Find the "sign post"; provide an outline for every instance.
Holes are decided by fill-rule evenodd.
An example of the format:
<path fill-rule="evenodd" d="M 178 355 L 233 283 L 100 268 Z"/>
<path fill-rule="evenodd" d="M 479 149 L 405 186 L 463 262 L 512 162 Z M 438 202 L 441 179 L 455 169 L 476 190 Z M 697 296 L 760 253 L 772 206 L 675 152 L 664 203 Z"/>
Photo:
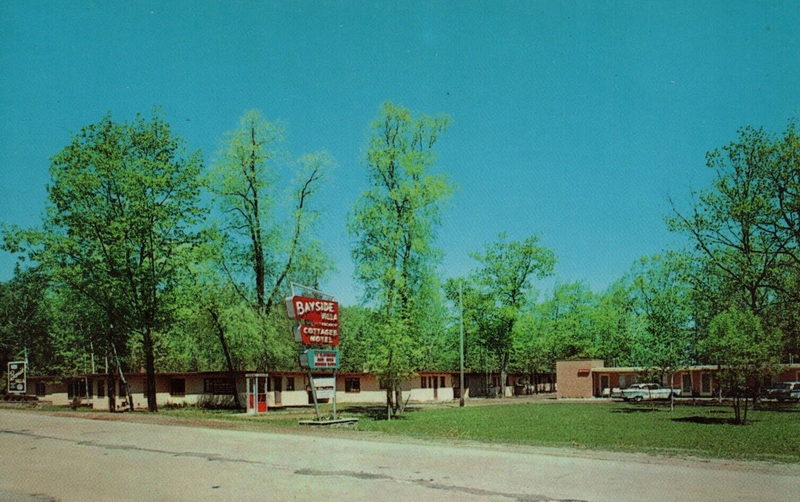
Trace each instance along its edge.
<path fill-rule="evenodd" d="M 340 365 L 339 349 L 331 348 L 308 348 L 312 347 L 336 347 L 339 343 L 339 306 L 333 297 L 308 287 L 301 287 L 312 292 L 316 296 L 301 296 L 293 293 L 296 285 L 292 283 L 293 296 L 285 299 L 285 303 L 288 317 L 297 321 L 293 329 L 295 341 L 303 345 L 304 349 L 299 355 L 299 362 L 302 367 L 307 369 L 317 420 L 321 420 L 319 404 L 319 399 L 333 399 L 333 419 L 336 420 L 336 370 Z M 333 370 L 333 379 L 319 378 L 315 381 L 312 370 Z"/>

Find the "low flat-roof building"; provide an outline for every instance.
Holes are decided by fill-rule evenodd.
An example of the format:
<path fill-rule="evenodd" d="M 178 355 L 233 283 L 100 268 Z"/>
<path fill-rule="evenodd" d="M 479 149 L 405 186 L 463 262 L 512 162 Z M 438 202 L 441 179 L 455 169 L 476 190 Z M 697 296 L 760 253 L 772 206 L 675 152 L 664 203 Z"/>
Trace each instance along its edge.
<path fill-rule="evenodd" d="M 635 383 L 646 382 L 654 382 L 681 389 L 681 397 L 710 397 L 718 394 L 719 384 L 716 375 L 719 368 L 717 365 L 694 365 L 676 371 L 672 378 L 672 382 L 668 382 L 666 374 L 661 378 L 655 376 L 645 367 L 606 367 L 604 361 L 595 359 L 577 359 L 556 362 L 557 386 L 557 398 L 585 398 L 609 396 L 611 389 L 625 388 Z M 768 377 L 762 384 L 767 387 L 776 382 L 787 381 L 800 381 L 800 364 L 783 364 L 775 374 Z"/>
<path fill-rule="evenodd" d="M 233 392 L 238 393 L 242 406 L 246 401 L 246 372 L 236 372 L 233 378 L 226 372 L 156 373 L 156 401 L 159 406 L 199 405 L 213 407 L 234 407 Z M 60 406 L 77 405 L 87 405 L 99 410 L 109 410 L 108 388 L 109 382 L 107 374 L 87 374 L 73 377 L 33 376 L 28 378 L 29 386 L 39 398 Z M 272 371 L 267 374 L 266 383 L 267 402 L 269 407 L 301 406 L 313 403 L 307 373 L 298 371 Z M 455 399 L 453 385 L 458 383 L 449 372 L 422 372 L 417 377 L 406 380 L 402 385 L 406 398 L 413 402 L 447 401 Z M 386 398 L 386 393 L 375 376 L 368 373 L 336 373 L 337 403 L 383 403 Z M 147 407 L 144 373 L 127 373 L 124 378 L 129 387 L 134 409 L 143 409 Z M 129 404 L 125 384 L 116 374 L 113 380 L 116 410 L 129 409 Z M 319 373 L 314 376 L 329 377 L 333 375 Z"/>

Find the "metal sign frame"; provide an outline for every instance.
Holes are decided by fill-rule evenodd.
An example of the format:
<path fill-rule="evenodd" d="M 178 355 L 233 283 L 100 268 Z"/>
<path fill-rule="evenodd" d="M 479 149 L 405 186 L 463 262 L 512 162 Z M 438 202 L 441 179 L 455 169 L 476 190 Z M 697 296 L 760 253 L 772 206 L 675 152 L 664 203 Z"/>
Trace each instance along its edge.
<path fill-rule="evenodd" d="M 14 394 L 26 394 L 27 390 L 27 361 L 9 361 L 7 365 L 8 373 L 7 372 L 8 382 L 8 392 Z"/>
<path fill-rule="evenodd" d="M 313 352 L 322 351 L 324 349 L 308 349 L 308 344 L 303 343 L 304 350 L 298 355 L 300 365 L 306 367 L 312 397 L 316 412 L 317 420 L 321 420 L 321 415 L 317 393 L 317 389 L 311 369 L 318 370 L 332 370 L 333 386 L 333 419 L 336 420 L 337 411 L 336 392 L 336 369 L 338 369 L 340 362 L 340 357 L 338 349 L 325 349 L 326 352 L 334 351 L 336 354 L 335 358 L 336 362 L 335 367 L 325 366 L 327 367 L 312 368 L 313 363 Z M 314 296 L 326 301 L 335 302 L 334 296 L 323 292 L 317 289 L 292 282 L 290 282 L 292 297 L 298 296 L 297 289 L 302 290 L 307 292 L 311 292 Z M 334 326 L 328 326 L 326 322 L 319 323 L 318 328 L 331 328 L 336 329 L 335 342 L 330 345 L 338 345 L 339 340 L 338 321 L 338 314 Z M 293 330 L 298 342 L 303 342 L 299 326 Z M 309 358 L 308 352 L 312 352 L 312 357 Z M 308 364 L 310 359 L 312 364 Z"/>

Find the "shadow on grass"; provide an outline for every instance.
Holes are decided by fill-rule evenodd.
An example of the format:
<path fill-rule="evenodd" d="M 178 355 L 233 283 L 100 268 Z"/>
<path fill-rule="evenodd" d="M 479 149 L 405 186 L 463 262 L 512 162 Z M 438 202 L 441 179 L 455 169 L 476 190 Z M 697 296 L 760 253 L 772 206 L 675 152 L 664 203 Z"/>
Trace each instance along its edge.
<path fill-rule="evenodd" d="M 617 408 L 610 411 L 613 413 L 623 413 L 627 414 L 636 413 L 645 413 L 663 411 L 659 408 L 647 407 L 634 407 L 636 406 L 630 407 L 631 406 L 623 408 Z"/>
<path fill-rule="evenodd" d="M 345 410 L 350 413 L 363 416 L 363 417 L 378 421 L 381 420 L 387 420 L 387 412 L 385 404 L 384 406 L 350 406 Z M 406 414 L 415 412 L 419 408 L 410 407 L 406 407 L 403 414 L 399 416 L 393 416 L 391 420 L 401 420 L 406 418 Z"/>
<path fill-rule="evenodd" d="M 760 411 L 765 411 L 783 413 L 800 413 L 800 407 L 795 405 L 787 404 L 773 404 L 775 403 L 765 405 L 763 403 L 755 410 Z"/>
<path fill-rule="evenodd" d="M 695 416 L 688 417 L 674 418 L 671 420 L 675 422 L 700 424 L 711 425 L 737 425 L 734 418 L 726 417 L 727 418 L 719 417 Z M 756 422 L 748 417 L 747 424 L 749 425 Z"/>

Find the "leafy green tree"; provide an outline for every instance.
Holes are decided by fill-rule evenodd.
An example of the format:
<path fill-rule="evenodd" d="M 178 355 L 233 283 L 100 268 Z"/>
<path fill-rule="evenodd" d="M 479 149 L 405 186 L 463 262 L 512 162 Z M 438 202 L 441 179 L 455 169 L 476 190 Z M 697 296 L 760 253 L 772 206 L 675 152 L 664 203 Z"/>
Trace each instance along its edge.
<path fill-rule="evenodd" d="M 692 238 L 696 249 L 709 263 L 708 271 L 720 277 L 727 283 L 736 300 L 742 307 L 759 314 L 775 300 L 774 287 L 778 280 L 779 264 L 784 243 L 782 238 L 764 229 L 764 225 L 770 218 L 773 189 L 766 175 L 769 168 L 775 161 L 775 152 L 772 141 L 765 131 L 747 127 L 740 130 L 738 139 L 723 147 L 707 153 L 707 166 L 715 171 L 715 179 L 711 189 L 700 192 L 689 215 L 675 211 L 675 215 L 668 221 L 672 230 L 688 233 Z"/>
<path fill-rule="evenodd" d="M 42 231 L 17 232 L 9 238 L 15 243 L 27 243 L 32 260 L 41 264 L 56 283 L 66 285 L 89 299 L 106 314 L 110 329 L 139 341 L 145 366 L 149 410 L 156 412 L 154 331 L 163 330 L 171 314 L 173 288 L 185 268 L 185 254 L 197 241 L 196 226 L 203 214 L 199 204 L 200 153 L 185 155 L 182 141 L 173 135 L 167 122 L 157 114 L 148 119 L 138 116 L 130 123 L 115 123 L 109 114 L 98 123 L 84 127 L 71 143 L 54 157 L 50 171 L 52 183 L 48 188 L 49 201 Z"/>
<path fill-rule="evenodd" d="M 17 266 L 14 271 L 14 276 L 8 281 L 0 284 L 0 368 L 5 372 L 8 361 L 21 359 L 27 351 L 30 364 L 28 372 L 46 374 L 55 371 L 59 365 L 59 354 L 49 335 L 53 317 L 52 301 L 49 289 L 49 280 L 40 267 L 24 269 Z"/>
<path fill-rule="evenodd" d="M 421 330 L 425 319 L 426 305 L 418 300 L 418 295 L 427 289 L 434 276 L 433 267 L 440 254 L 433 244 L 436 226 L 439 222 L 442 201 L 450 195 L 452 188 L 443 175 L 432 172 L 435 161 L 434 146 L 447 125 L 447 117 L 414 116 L 406 109 L 390 103 L 384 103 L 377 121 L 373 122 L 366 161 L 370 187 L 361 195 L 350 218 L 348 228 L 355 241 L 352 253 L 356 266 L 356 277 L 364 285 L 365 299 L 375 305 L 380 324 L 375 327 L 369 349 L 368 368 L 377 374 L 387 390 L 387 408 L 397 413 L 402 411 L 402 394 L 400 382 L 415 372 L 419 363 Z"/>
<path fill-rule="evenodd" d="M 635 364 L 634 357 L 635 349 L 637 342 L 638 324 L 631 292 L 632 286 L 624 280 L 618 280 L 598 297 L 593 311 L 590 315 L 594 338 L 592 356 L 604 359 L 609 365 L 622 366 L 631 366 Z"/>
<path fill-rule="evenodd" d="M 698 323 L 707 325 L 714 316 L 728 307 L 732 300 L 740 309 L 750 311 L 759 316 L 768 328 L 779 328 L 783 334 L 783 353 L 799 353 L 800 327 L 797 314 L 800 303 L 800 263 L 799 257 L 800 201 L 800 143 L 794 122 L 790 124 L 783 136 L 776 139 L 764 130 L 751 127 L 742 128 L 737 139 L 707 155 L 707 165 L 717 173 L 712 187 L 699 193 L 691 211 L 685 215 L 675 210 L 675 216 L 669 220 L 671 229 L 687 233 L 691 236 L 702 262 L 703 273 L 697 274 L 692 278 L 697 290 L 712 294 L 713 306 L 708 300 L 696 302 L 709 308 L 705 313 L 698 312 Z"/>
<path fill-rule="evenodd" d="M 256 111 L 249 111 L 242 118 L 239 128 L 228 135 L 219 159 L 213 166 L 207 183 L 225 217 L 224 236 L 222 240 L 223 252 L 218 255 L 218 262 L 228 277 L 230 284 L 243 300 L 251 301 L 255 310 L 262 317 L 262 356 L 258 366 L 262 368 L 270 367 L 280 349 L 280 340 L 269 336 L 274 330 L 276 317 L 272 311 L 288 288 L 290 280 L 315 286 L 330 268 L 330 264 L 319 244 L 310 233 L 317 215 L 309 205 L 333 162 L 326 153 L 306 154 L 293 164 L 283 146 L 284 128 L 266 120 Z M 291 191 L 291 215 L 280 215 L 279 206 L 284 202 L 282 169 L 293 168 L 295 173 Z"/>
<path fill-rule="evenodd" d="M 773 372 L 778 359 L 780 336 L 776 330 L 764 329 L 759 317 L 751 312 L 732 307 L 713 318 L 706 343 L 707 353 L 714 354 L 719 365 L 718 377 L 723 391 L 731 395 L 736 424 L 745 424 L 747 420 L 748 404 L 748 397 L 752 397 L 754 405 L 757 397 L 758 386 L 765 376 Z"/>
<path fill-rule="evenodd" d="M 778 297 L 774 305 L 764 316 L 769 325 L 778 327 L 784 333 L 783 353 L 800 356 L 800 135 L 795 122 L 791 122 L 782 136 L 773 141 L 773 160 L 764 169 L 771 188 L 770 213 L 760 227 L 782 245 L 779 250 L 781 259 L 777 269 L 781 272 L 773 286 Z"/>
<path fill-rule="evenodd" d="M 339 348 L 341 353 L 342 371 L 359 372 L 365 371 L 368 366 L 367 362 L 369 355 L 369 341 L 377 324 L 377 318 L 374 310 L 361 306 L 340 306 L 340 344 Z"/>
<path fill-rule="evenodd" d="M 641 363 L 656 373 L 666 377 L 671 388 L 674 374 L 691 363 L 696 350 L 692 345 L 692 329 L 693 320 L 691 315 L 689 285 L 686 280 L 686 257 L 677 253 L 668 253 L 662 256 L 644 257 L 639 260 L 634 267 L 633 276 L 635 304 L 643 317 L 645 329 L 641 341 Z M 671 410 L 674 406 L 674 396 L 671 395 L 670 402 Z"/>
<path fill-rule="evenodd" d="M 495 354 L 490 345 L 488 337 L 492 330 L 495 310 L 489 296 L 480 292 L 477 285 L 471 280 L 467 278 L 452 278 L 447 280 L 444 287 L 446 296 L 456 310 L 463 307 L 463 316 L 457 310 L 451 317 L 453 325 L 463 317 L 464 332 L 465 368 L 469 371 L 489 374 L 496 370 L 498 366 Z M 454 327 L 460 330 L 460 325 Z"/>
<path fill-rule="evenodd" d="M 556 257 L 552 251 L 539 245 L 537 236 L 532 236 L 520 241 L 507 241 L 505 234 L 500 234 L 496 242 L 487 245 L 483 252 L 471 255 L 481 264 L 471 276 L 484 314 L 479 322 L 479 330 L 483 333 L 486 347 L 493 352 L 499 364 L 501 387 L 500 397 L 504 396 L 504 388 L 507 377 L 513 342 L 514 327 L 524 307 L 530 302 L 531 279 L 545 277 L 553 272 Z"/>

